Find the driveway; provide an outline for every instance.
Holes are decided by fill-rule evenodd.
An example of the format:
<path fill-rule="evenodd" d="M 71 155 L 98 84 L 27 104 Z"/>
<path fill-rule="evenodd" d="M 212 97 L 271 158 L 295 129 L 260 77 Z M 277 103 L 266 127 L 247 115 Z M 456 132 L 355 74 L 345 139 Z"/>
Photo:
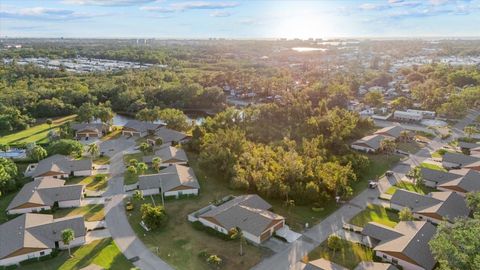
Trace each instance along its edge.
<path fill-rule="evenodd" d="M 102 229 L 100 230 L 88 231 L 86 235 L 86 243 L 89 243 L 93 241 L 100 240 L 102 239 L 111 237 L 110 233 L 108 229 Z"/>

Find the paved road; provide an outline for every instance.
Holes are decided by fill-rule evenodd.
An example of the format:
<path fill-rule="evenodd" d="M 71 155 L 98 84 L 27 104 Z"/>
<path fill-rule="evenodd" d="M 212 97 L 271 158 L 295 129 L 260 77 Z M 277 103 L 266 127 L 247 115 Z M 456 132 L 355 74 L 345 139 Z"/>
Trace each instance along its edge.
<path fill-rule="evenodd" d="M 108 189 L 104 196 L 109 196 L 110 198 L 105 207 L 106 215 L 106 220 L 107 226 L 113 239 L 124 255 L 128 258 L 138 256 L 139 260 L 134 262 L 135 266 L 143 270 L 168 270 L 172 269 L 169 265 L 151 252 L 136 236 L 128 221 L 124 208 L 123 201 L 125 195 L 123 189 L 123 174 L 124 170 L 123 159 L 123 152 L 132 150 L 134 145 L 134 140 L 119 139 L 105 142 L 101 147 L 102 151 L 111 157 L 110 162 L 110 170 L 112 177 L 108 182 Z"/>
<path fill-rule="evenodd" d="M 379 180 L 379 186 L 376 190 L 366 189 L 354 198 L 348 203 L 344 205 L 321 222 L 304 232 L 302 237 L 288 246 L 287 248 L 282 251 L 277 253 L 270 257 L 265 259 L 253 268 L 255 270 L 266 270 L 301 269 L 301 265 L 300 260 L 317 246 L 328 238 L 328 236 L 341 229 L 344 222 L 347 222 L 366 207 L 369 202 L 373 202 L 379 195 L 405 176 L 411 168 L 418 165 L 422 162 L 430 157 L 430 153 L 439 149 L 448 141 L 443 141 L 437 137 L 414 155 L 410 155 L 407 159 L 400 162 L 395 167 L 391 169 L 395 174 L 391 177 L 384 177 Z M 453 127 L 453 137 L 463 136 L 463 128 L 474 120 L 479 113 L 476 111 L 471 111 L 469 115 Z"/>

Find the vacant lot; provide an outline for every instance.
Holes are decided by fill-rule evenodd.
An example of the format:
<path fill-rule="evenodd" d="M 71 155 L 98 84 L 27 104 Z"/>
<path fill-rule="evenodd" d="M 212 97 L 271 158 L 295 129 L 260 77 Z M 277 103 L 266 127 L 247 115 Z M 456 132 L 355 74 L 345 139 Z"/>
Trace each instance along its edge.
<path fill-rule="evenodd" d="M 199 196 L 194 198 L 166 201 L 166 210 L 169 217 L 168 224 L 163 228 L 158 231 L 152 232 L 147 232 L 138 224 L 141 220 L 140 211 L 140 202 L 134 202 L 135 209 L 127 214 L 131 225 L 139 238 L 155 253 L 176 269 L 203 269 L 208 270 L 213 268 L 206 263 L 205 259 L 198 255 L 202 252 L 219 255 L 222 259 L 224 263 L 221 269 L 249 269 L 260 261 L 267 251 L 251 245 L 244 247 L 245 252 L 245 256 L 239 256 L 239 241 L 226 241 L 218 237 L 209 234 L 203 231 L 196 230 L 187 220 L 187 215 L 207 205 L 211 202 L 230 194 L 238 194 L 238 192 L 228 189 L 225 184 L 220 182 L 219 178 L 206 176 L 197 166 L 194 155 L 189 154 L 190 162 L 195 171 L 200 183 L 201 187 Z M 146 197 L 144 202 L 152 203 L 152 197 L 156 204 L 161 204 L 160 196 Z"/>
<path fill-rule="evenodd" d="M 63 218 L 61 217 L 80 215 L 84 217 L 86 222 L 87 221 L 99 221 L 105 219 L 104 206 L 100 204 L 92 204 L 84 206 L 80 207 L 72 208 L 59 209 L 53 212 L 54 218 Z"/>
<path fill-rule="evenodd" d="M 93 264 L 97 265 L 105 269 L 128 270 L 134 267 L 125 257 L 120 251 L 114 242 L 110 237 L 106 239 L 94 241 L 87 245 L 72 249 L 72 257 L 70 258 L 67 251 L 61 251 L 57 257 L 45 261 L 29 263 L 18 269 L 33 270 L 37 270 L 58 269 L 63 270 L 80 269 Z"/>
<path fill-rule="evenodd" d="M 14 133 L 6 136 L 0 137 L 0 144 L 26 143 L 36 142 L 39 143 L 44 143 L 48 142 L 48 133 L 52 130 L 58 130 L 58 127 L 72 120 L 77 116 L 75 115 L 54 119 L 51 126 L 45 123 L 38 125 L 32 127 L 25 130 Z"/>
<path fill-rule="evenodd" d="M 338 264 L 346 267 L 350 269 L 354 269 L 359 262 L 364 261 L 373 261 L 373 250 L 369 248 L 363 246 L 359 244 L 354 243 L 341 239 L 341 248 L 335 251 L 328 248 L 327 241 L 324 242 L 318 247 L 308 254 L 308 260 L 310 261 L 315 260 L 320 258 L 324 258 Z"/>
<path fill-rule="evenodd" d="M 360 227 L 364 227 L 368 222 L 376 222 L 390 227 L 394 227 L 399 221 L 398 214 L 394 211 L 388 210 L 381 206 L 369 204 L 366 209 L 361 212 L 349 221 L 352 224 Z"/>

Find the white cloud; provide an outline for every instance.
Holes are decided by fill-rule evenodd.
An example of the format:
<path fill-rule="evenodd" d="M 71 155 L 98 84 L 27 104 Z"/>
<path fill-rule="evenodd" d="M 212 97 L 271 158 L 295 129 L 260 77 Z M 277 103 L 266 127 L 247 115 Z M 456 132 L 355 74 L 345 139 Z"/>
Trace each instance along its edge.
<path fill-rule="evenodd" d="M 69 4 L 80 5 L 86 5 L 105 6 L 129 6 L 145 4 L 157 1 L 155 0 L 63 0 L 63 3 Z"/>
<path fill-rule="evenodd" d="M 143 6 L 139 9 L 147 11 L 163 13 L 168 13 L 184 11 L 191 10 L 215 10 L 233 8 L 238 6 L 238 3 L 230 2 L 215 2 L 193 1 L 188 2 L 174 3 L 167 6 Z"/>
<path fill-rule="evenodd" d="M 104 15 L 96 14 L 80 13 L 72 10 L 64 9 L 51 8 L 39 7 L 31 7 L 33 8 L 10 9 L 0 11 L 0 16 L 4 18 L 18 19 L 25 20 L 40 20 L 63 21 L 72 20 L 85 19 L 98 16 L 102 16 Z"/>
<path fill-rule="evenodd" d="M 227 11 L 222 11 L 218 10 L 213 12 L 210 14 L 210 16 L 215 17 L 228 17 L 232 15 L 231 13 Z"/>

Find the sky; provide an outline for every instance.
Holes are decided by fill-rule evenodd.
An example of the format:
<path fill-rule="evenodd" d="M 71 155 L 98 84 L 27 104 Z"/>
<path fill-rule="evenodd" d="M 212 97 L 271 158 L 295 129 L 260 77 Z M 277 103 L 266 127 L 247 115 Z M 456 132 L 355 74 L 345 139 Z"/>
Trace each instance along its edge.
<path fill-rule="evenodd" d="M 480 0 L 383 0 L 361 1 L 356 0 L 278 1 L 272 0 L 228 1 L 219 0 L 191 1 L 151 0 L 0 0 L 0 36 L 17 37 L 111 38 L 230 38 L 237 39 L 260 38 L 302 38 L 370 37 L 480 37 Z"/>

